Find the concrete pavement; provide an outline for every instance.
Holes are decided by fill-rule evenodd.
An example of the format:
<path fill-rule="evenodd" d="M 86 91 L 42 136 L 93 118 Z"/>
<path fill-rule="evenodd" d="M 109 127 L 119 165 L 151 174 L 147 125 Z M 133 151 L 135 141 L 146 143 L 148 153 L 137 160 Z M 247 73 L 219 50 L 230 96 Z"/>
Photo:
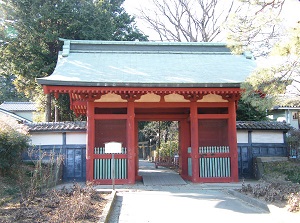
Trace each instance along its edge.
<path fill-rule="evenodd" d="M 238 222 L 248 223 L 246 222 L 282 223 L 299 222 L 300 218 L 300 213 L 296 214 L 288 212 L 286 209 L 280 208 L 273 205 L 267 205 L 255 199 L 255 201 L 260 202 L 264 208 L 266 206 L 269 212 L 256 203 L 251 201 L 247 195 L 245 198 L 229 192 L 241 188 L 243 182 L 231 183 L 212 183 L 198 184 L 187 182 L 183 184 L 165 180 L 157 179 L 151 183 L 138 182 L 133 185 L 116 185 L 116 195 L 113 204 L 110 209 L 110 219 L 106 216 L 102 216 L 105 222 L 114 223 L 162 223 L 169 222 L 176 223 L 213 222 L 228 222 L 233 223 Z M 161 167 L 155 169 L 153 164 L 141 160 L 140 175 L 146 175 L 158 177 L 166 178 L 166 174 L 176 174 L 171 170 Z M 112 192 L 112 185 L 96 185 L 95 189 L 101 191 Z M 254 184 L 258 181 L 249 181 L 248 183 Z"/>
<path fill-rule="evenodd" d="M 193 223 L 206 221 L 215 222 L 261 222 L 284 223 L 300 221 L 300 214 L 293 214 L 272 205 L 268 206 L 270 213 L 256 205 L 252 205 L 246 200 L 228 193 L 229 190 L 241 188 L 242 182 L 237 183 L 205 184 L 195 184 L 188 182 L 185 184 L 164 185 L 160 183 L 156 185 L 148 184 L 144 185 L 141 181 L 134 185 L 120 185 L 116 186 L 116 197 L 110 217 L 107 222 L 112 223 L 156 223 L 167 222 L 178 223 L 184 222 Z M 149 168 L 142 167 L 140 171 L 149 171 Z M 159 167 L 163 172 L 164 168 Z"/>

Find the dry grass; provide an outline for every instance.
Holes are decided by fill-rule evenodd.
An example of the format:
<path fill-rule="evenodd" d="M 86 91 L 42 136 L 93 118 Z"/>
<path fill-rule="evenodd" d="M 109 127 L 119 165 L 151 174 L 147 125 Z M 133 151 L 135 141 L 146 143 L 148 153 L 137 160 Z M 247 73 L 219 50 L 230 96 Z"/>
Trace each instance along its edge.
<path fill-rule="evenodd" d="M 299 183 L 300 179 L 300 163 L 296 161 L 286 161 L 282 162 L 272 162 L 264 164 L 264 173 L 263 177 L 258 184 L 253 185 L 247 184 L 243 184 L 240 192 L 253 197 L 264 200 L 268 203 L 273 204 L 281 208 L 286 207 L 288 211 L 295 212 L 300 212 L 300 187 Z"/>
<path fill-rule="evenodd" d="M 79 184 L 74 184 L 71 189 L 53 190 L 49 190 L 48 192 L 40 194 L 30 199 L 19 199 L 21 198 L 16 196 L 13 198 L 8 200 L 8 194 L 2 194 L 2 198 L 6 199 L 0 207 L 0 223 L 16 222 L 20 222 L 24 223 L 29 222 L 51 222 L 55 223 L 66 222 L 97 222 L 107 202 L 106 198 L 109 194 L 102 194 L 95 191 L 92 185 L 88 185 L 82 188 Z"/>

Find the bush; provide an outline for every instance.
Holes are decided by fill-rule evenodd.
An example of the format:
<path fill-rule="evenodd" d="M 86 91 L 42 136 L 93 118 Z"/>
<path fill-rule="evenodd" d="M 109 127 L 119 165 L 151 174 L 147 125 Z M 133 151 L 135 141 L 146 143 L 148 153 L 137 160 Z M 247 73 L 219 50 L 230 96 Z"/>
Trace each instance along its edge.
<path fill-rule="evenodd" d="M 176 141 L 169 141 L 165 143 L 162 142 L 160 146 L 162 147 L 159 150 L 159 155 L 162 157 L 174 157 L 175 154 L 178 154 L 178 142 Z"/>
<path fill-rule="evenodd" d="M 287 135 L 287 141 L 289 148 L 289 155 L 293 157 L 298 157 L 296 158 L 300 159 L 299 152 L 300 154 L 300 130 L 298 129 L 293 129 L 289 131 Z"/>
<path fill-rule="evenodd" d="M 17 123 L 14 119 L 7 118 L 5 119 L 0 119 L 0 127 L 1 125 L 0 132 L 0 175 L 4 176 L 14 172 L 20 164 L 22 160 L 22 153 L 25 149 L 29 147 L 29 138 L 27 128 L 23 125 Z"/>
<path fill-rule="evenodd" d="M 274 162 L 264 163 L 264 172 L 267 174 L 273 173 L 275 176 L 273 177 L 280 177 L 282 174 L 285 178 L 285 180 L 290 181 L 294 183 L 300 183 L 300 162 L 298 161 L 277 161 L 279 162 Z"/>

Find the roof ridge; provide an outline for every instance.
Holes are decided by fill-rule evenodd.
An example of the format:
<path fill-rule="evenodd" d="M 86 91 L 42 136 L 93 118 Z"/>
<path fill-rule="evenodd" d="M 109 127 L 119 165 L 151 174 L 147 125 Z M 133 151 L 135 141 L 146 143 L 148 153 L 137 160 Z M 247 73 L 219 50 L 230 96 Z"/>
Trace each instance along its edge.
<path fill-rule="evenodd" d="M 9 101 L 5 101 L 1 104 L 17 104 L 26 103 L 35 104 L 35 102 L 17 102 Z"/>

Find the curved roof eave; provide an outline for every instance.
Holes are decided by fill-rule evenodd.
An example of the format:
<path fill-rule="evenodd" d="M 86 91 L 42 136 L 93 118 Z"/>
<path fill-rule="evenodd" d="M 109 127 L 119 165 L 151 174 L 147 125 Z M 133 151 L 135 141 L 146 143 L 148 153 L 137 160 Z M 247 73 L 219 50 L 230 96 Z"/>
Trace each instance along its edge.
<path fill-rule="evenodd" d="M 224 88 L 222 87 L 229 88 L 239 88 L 241 84 L 242 83 L 135 83 L 127 82 L 129 83 L 107 82 L 90 82 L 68 81 L 61 81 L 53 80 L 41 79 L 37 79 L 38 83 L 42 85 L 55 86 L 71 86 L 92 87 L 142 87 L 149 88 L 147 87 L 168 88 L 210 88 Z"/>

